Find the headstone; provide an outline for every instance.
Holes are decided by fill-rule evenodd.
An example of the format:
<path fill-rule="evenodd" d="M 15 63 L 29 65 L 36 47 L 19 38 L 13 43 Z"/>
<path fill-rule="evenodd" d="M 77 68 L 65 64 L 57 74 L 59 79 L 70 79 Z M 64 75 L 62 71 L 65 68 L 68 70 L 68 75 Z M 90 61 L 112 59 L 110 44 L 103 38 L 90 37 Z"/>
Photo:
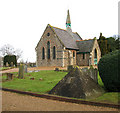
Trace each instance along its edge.
<path fill-rule="evenodd" d="M 59 71 L 59 68 L 55 68 L 55 71 Z"/>
<path fill-rule="evenodd" d="M 82 68 L 82 70 L 81 68 L 82 72 L 88 76 L 90 76 L 97 84 L 98 82 L 98 77 L 97 76 L 98 70 L 93 68 L 87 69 L 89 68 Z"/>
<path fill-rule="evenodd" d="M 19 71 L 18 78 L 23 79 L 24 77 L 24 64 L 20 64 L 19 69 Z"/>
<path fill-rule="evenodd" d="M 34 77 L 33 77 L 31 78 L 30 79 L 30 80 L 34 80 Z"/>
<path fill-rule="evenodd" d="M 11 63 L 11 67 L 14 67 L 14 65 L 12 61 Z"/>
<path fill-rule="evenodd" d="M 24 67 L 25 71 L 24 69 L 25 73 L 27 73 L 27 65 L 25 65 Z"/>
<path fill-rule="evenodd" d="M 7 73 L 7 80 L 12 80 L 13 78 L 14 77 L 12 73 Z"/>
<path fill-rule="evenodd" d="M 103 94 L 104 92 L 104 91 L 91 77 L 86 74 L 88 73 L 84 73 L 80 68 L 76 67 L 73 68 L 75 69 L 73 69 L 60 81 L 59 82 L 49 93 L 50 94 L 52 94 L 61 96 L 70 97 L 77 98 L 81 98 L 85 99 L 88 98 L 92 99 L 90 98 L 95 98 Z"/>
<path fill-rule="evenodd" d="M 97 77 L 98 73 L 98 70 L 93 68 L 90 68 L 89 71 L 89 75 L 97 84 L 98 82 L 98 75 Z"/>
<path fill-rule="evenodd" d="M 9 67 L 9 65 L 7 61 L 6 63 L 6 67 Z"/>
<path fill-rule="evenodd" d="M 67 68 L 68 72 L 69 72 L 73 69 L 73 65 L 68 65 Z"/>

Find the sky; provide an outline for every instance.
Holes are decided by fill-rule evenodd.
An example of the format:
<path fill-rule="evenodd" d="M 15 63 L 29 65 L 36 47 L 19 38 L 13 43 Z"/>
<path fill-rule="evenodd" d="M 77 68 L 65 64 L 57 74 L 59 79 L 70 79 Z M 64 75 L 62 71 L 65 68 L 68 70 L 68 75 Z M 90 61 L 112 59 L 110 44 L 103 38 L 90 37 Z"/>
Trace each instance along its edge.
<path fill-rule="evenodd" d="M 78 32 L 82 39 L 91 39 L 95 37 L 99 38 L 100 32 L 102 32 L 103 36 L 108 37 L 119 34 L 118 33 L 118 4 L 119 0 L 0 0 L 0 48 L 6 44 L 10 44 L 11 45 L 16 49 L 21 49 L 23 52 L 22 56 L 20 60 L 31 62 L 35 62 L 36 60 L 36 55 L 35 48 L 41 37 L 48 23 L 49 24 L 59 28 L 66 29 L 65 23 L 66 23 L 67 12 L 68 8 L 70 12 L 71 23 L 71 27 L 73 32 Z"/>

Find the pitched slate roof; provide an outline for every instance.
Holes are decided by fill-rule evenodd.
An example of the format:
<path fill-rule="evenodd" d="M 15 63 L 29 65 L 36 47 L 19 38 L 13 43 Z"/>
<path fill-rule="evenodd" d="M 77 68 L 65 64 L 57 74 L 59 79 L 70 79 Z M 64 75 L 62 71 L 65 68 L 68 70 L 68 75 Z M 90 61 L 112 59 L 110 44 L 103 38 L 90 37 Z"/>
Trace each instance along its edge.
<path fill-rule="evenodd" d="M 77 45 L 79 49 L 79 52 L 91 52 L 94 44 L 94 39 L 92 39 L 88 40 L 76 41 Z"/>
<path fill-rule="evenodd" d="M 82 40 L 82 39 L 77 33 L 73 33 L 73 36 L 69 34 L 66 30 L 60 29 L 61 28 L 52 27 L 54 31 L 59 38 L 65 46 L 66 48 L 73 49 L 80 49 L 77 47 L 76 40 Z"/>

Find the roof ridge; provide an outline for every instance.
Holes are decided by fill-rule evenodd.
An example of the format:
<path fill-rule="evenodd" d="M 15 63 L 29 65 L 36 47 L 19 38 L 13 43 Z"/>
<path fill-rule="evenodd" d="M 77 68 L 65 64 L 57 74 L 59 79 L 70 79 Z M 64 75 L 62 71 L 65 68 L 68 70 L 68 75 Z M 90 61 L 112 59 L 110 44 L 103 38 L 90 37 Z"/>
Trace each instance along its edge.
<path fill-rule="evenodd" d="M 67 31 L 65 29 L 59 28 L 54 26 L 50 26 L 61 30 Z"/>
<path fill-rule="evenodd" d="M 75 40 L 78 41 L 84 41 L 95 40 L 93 39 L 87 39 L 83 40 Z"/>
<path fill-rule="evenodd" d="M 67 32 L 67 30 L 60 28 L 54 26 L 50 26 L 61 30 L 63 30 Z M 76 32 L 71 32 L 76 34 L 78 33 Z"/>

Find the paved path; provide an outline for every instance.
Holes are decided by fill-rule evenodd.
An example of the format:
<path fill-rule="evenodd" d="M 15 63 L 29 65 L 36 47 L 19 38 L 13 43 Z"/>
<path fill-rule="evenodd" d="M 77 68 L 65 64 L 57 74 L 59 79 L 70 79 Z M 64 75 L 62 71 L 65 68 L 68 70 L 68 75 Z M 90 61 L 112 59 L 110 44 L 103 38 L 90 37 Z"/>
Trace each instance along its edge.
<path fill-rule="evenodd" d="M 2 91 L 2 110 L 5 111 L 117 111 L 117 109 L 113 108 L 103 107 L 99 107 L 93 106 L 82 104 L 77 104 L 73 103 L 63 102 L 47 99 L 31 96 L 20 94 L 4 91 Z"/>
<path fill-rule="evenodd" d="M 31 68 L 28 68 L 28 71 L 39 70 L 55 70 L 56 67 L 35 67 Z M 14 69 L 4 70 L 5 71 L 0 71 L 0 73 L 7 73 L 14 72 L 18 72 L 19 68 L 12 68 Z M 57 67 L 60 69 L 66 69 L 64 70 L 68 69 L 66 67 L 62 68 L 63 67 Z"/>
<path fill-rule="evenodd" d="M 55 66 L 53 67 L 38 67 L 28 68 L 28 71 L 39 70 L 55 70 L 56 66 L 55 68 Z M 18 72 L 19 68 L 15 68 L 11 69 L 2 71 L 0 71 L 0 73 L 7 73 L 14 72 Z M 57 67 L 58 68 L 62 70 L 67 70 L 67 67 Z M 88 67 L 90 66 L 80 66 L 80 68 L 83 68 Z M 95 68 L 96 68 L 96 67 L 95 66 Z"/>

